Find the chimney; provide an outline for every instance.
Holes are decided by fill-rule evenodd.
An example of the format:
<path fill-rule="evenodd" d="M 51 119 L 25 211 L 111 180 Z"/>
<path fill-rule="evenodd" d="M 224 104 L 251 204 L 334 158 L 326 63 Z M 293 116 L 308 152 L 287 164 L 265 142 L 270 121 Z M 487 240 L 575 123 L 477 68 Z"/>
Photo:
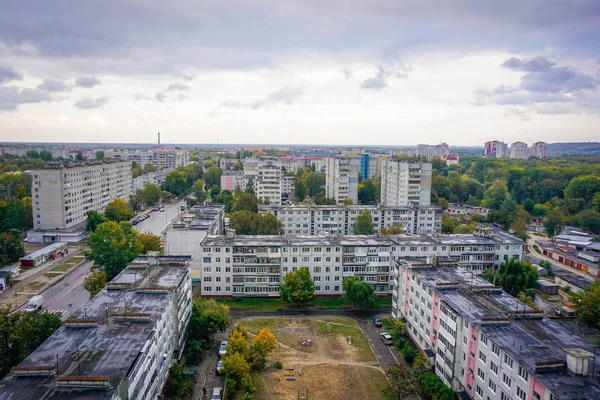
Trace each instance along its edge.
<path fill-rule="evenodd" d="M 235 237 L 235 230 L 233 229 L 226 229 L 226 238 L 229 239 L 234 239 Z"/>
<path fill-rule="evenodd" d="M 563 350 L 567 353 L 567 368 L 572 372 L 578 375 L 588 376 L 588 366 L 589 360 L 593 355 L 593 354 L 582 349 L 576 348 L 567 348 Z"/>
<path fill-rule="evenodd" d="M 160 146 L 160 132 L 158 132 L 158 146 Z"/>
<path fill-rule="evenodd" d="M 148 251 L 146 255 L 146 258 L 147 256 L 149 266 L 155 266 L 159 264 L 159 262 L 158 258 L 160 255 L 161 254 L 157 251 Z"/>

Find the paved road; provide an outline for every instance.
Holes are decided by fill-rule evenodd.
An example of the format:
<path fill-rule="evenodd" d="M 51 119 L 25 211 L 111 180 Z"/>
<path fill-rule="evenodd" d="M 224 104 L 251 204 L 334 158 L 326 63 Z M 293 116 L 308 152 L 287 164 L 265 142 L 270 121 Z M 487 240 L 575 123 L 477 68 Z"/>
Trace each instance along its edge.
<path fill-rule="evenodd" d="M 552 265 L 552 269 L 554 270 L 570 272 L 577 275 L 590 279 L 594 279 L 592 275 L 567 265 L 559 262 L 551 258 L 547 257 L 542 254 L 535 252 L 533 246 L 536 240 L 549 240 L 548 238 L 541 236 L 532 234 L 529 238 L 527 242 L 529 251 L 531 256 L 529 257 L 539 260 L 544 260 L 549 261 Z"/>
<path fill-rule="evenodd" d="M 180 205 L 186 205 L 185 200 L 181 199 L 169 204 L 165 205 L 165 211 L 161 212 L 155 211 L 149 212 L 150 218 L 149 218 L 134 226 L 135 229 L 140 232 L 149 232 L 159 236 L 166 225 L 179 216 L 180 212 Z"/>

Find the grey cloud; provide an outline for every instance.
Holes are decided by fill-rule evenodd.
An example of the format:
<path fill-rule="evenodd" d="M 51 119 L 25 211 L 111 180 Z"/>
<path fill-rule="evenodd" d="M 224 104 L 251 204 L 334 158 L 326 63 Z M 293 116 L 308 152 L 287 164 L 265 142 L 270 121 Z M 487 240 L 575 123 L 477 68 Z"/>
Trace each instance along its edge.
<path fill-rule="evenodd" d="M 407 66 L 401 63 L 395 63 L 385 66 L 381 65 L 377 65 L 377 72 L 375 76 L 364 80 L 360 83 L 360 87 L 364 89 L 370 89 L 378 91 L 383 89 L 387 87 L 388 83 L 387 79 L 391 77 L 400 78 L 406 78 L 408 73 L 411 68 L 410 66 Z"/>
<path fill-rule="evenodd" d="M 188 91 L 192 88 L 190 86 L 178 83 L 173 83 L 175 84 L 170 84 L 166 90 L 169 91 Z"/>
<path fill-rule="evenodd" d="M 85 88 L 92 88 L 96 86 L 101 84 L 101 82 L 98 78 L 91 76 L 84 76 L 79 78 L 75 81 L 75 85 L 76 87 Z"/>
<path fill-rule="evenodd" d="M 157 92 L 154 96 L 154 100 L 159 101 L 157 102 L 163 103 L 166 99 L 167 95 L 161 92 Z"/>
<path fill-rule="evenodd" d="M 519 71 L 534 72 L 545 71 L 556 65 L 556 63 L 550 61 L 543 57 L 535 57 L 531 59 L 520 59 L 515 57 L 511 57 L 511 58 L 505 61 L 501 65 L 503 67 Z"/>
<path fill-rule="evenodd" d="M 176 77 L 187 81 L 191 81 L 195 78 L 195 74 L 177 73 L 173 75 Z"/>
<path fill-rule="evenodd" d="M 272 105 L 280 104 L 287 105 L 291 105 L 302 95 L 303 91 L 301 88 L 295 88 L 285 87 L 269 94 L 265 97 L 254 101 L 250 104 L 250 109 L 256 109 Z"/>
<path fill-rule="evenodd" d="M 42 83 L 38 87 L 38 89 L 43 90 L 49 92 L 67 92 L 71 90 L 71 88 L 67 86 L 64 82 L 58 80 L 52 79 L 44 79 Z"/>
<path fill-rule="evenodd" d="M 536 105 L 535 110 L 536 113 L 546 115 L 551 115 L 572 114 L 579 114 L 578 110 L 573 108 L 572 105 L 566 104 L 539 104 L 541 105 Z"/>
<path fill-rule="evenodd" d="M 134 95 L 134 99 L 135 101 L 150 100 L 154 100 L 151 97 L 141 94 L 138 93 Z"/>
<path fill-rule="evenodd" d="M 526 122 L 531 121 L 531 117 L 528 115 L 526 111 L 519 109 L 514 108 L 505 111 L 504 116 L 508 117 L 515 116 L 519 117 L 520 120 Z"/>
<path fill-rule="evenodd" d="M 82 109 L 92 109 L 99 108 L 103 106 L 109 102 L 109 98 L 107 97 L 92 98 L 88 97 L 85 97 L 75 103 L 74 104 L 75 107 Z"/>
<path fill-rule="evenodd" d="M 22 90 L 15 86 L 0 86 L 0 111 L 13 111 L 17 109 L 19 105 L 30 103 L 38 103 L 46 101 L 51 101 L 51 97 L 49 93 L 38 88 L 32 89 L 28 88 Z"/>
<path fill-rule="evenodd" d="M 23 80 L 23 75 L 11 68 L 7 66 L 0 65 L 0 84 L 3 84 L 11 81 L 18 80 Z"/>
<path fill-rule="evenodd" d="M 348 80 L 352 79 L 353 77 L 353 71 L 349 68 L 344 68 L 342 71 L 343 74 L 345 79 Z"/>

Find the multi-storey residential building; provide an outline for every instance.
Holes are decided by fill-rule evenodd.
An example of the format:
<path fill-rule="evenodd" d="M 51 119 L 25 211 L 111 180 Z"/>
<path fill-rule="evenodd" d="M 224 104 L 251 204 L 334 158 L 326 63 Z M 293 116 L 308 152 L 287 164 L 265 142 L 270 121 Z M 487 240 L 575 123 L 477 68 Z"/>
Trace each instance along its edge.
<path fill-rule="evenodd" d="M 413 163 L 384 160 L 382 166 L 381 193 L 380 201 L 381 205 L 390 207 L 403 206 L 430 206 L 432 175 L 432 164 L 428 163 Z"/>
<path fill-rule="evenodd" d="M 133 179 L 133 193 L 144 188 L 147 183 L 151 183 L 160 188 L 166 176 L 166 174 L 171 171 L 169 169 L 165 169 L 165 170 L 143 174 Z"/>
<path fill-rule="evenodd" d="M 283 176 L 282 181 L 282 194 L 285 198 L 287 194 L 287 199 L 291 201 L 295 198 L 295 176 Z"/>
<path fill-rule="evenodd" d="M 537 142 L 532 145 L 532 155 L 537 158 L 543 159 L 547 159 L 548 157 L 548 147 L 547 143 L 543 142 L 539 141 L 541 142 Z"/>
<path fill-rule="evenodd" d="M 221 190 L 228 190 L 232 192 L 238 187 L 244 191 L 246 187 L 247 181 L 242 171 L 235 171 L 231 170 L 226 172 L 222 175 L 220 179 L 221 185 Z"/>
<path fill-rule="evenodd" d="M 219 204 L 209 204 L 205 205 L 197 205 L 188 210 L 177 219 L 164 233 L 164 251 L 166 255 L 173 255 L 184 254 L 193 256 L 190 262 L 192 281 L 197 282 L 201 280 L 201 267 L 200 262 L 201 258 L 200 247 L 197 245 L 202 242 L 207 235 L 222 235 L 224 232 L 224 206 Z"/>
<path fill-rule="evenodd" d="M 236 166 L 242 161 L 238 159 L 230 159 L 222 158 L 220 159 L 219 160 L 219 167 L 225 172 L 230 171 L 234 171 Z"/>
<path fill-rule="evenodd" d="M 203 296 L 279 296 L 278 285 L 286 274 L 301 267 L 308 267 L 315 283 L 317 296 L 339 295 L 343 293 L 342 283 L 343 277 L 355 275 L 372 284 L 378 294 L 390 294 L 393 286 L 391 268 L 397 260 L 419 258 L 424 259 L 434 256 L 446 259 L 473 270 L 496 267 L 505 259 L 522 257 L 523 241 L 508 234 L 497 232 L 486 235 L 471 234 L 465 235 L 436 235 L 428 236 L 406 235 L 355 235 L 338 237 L 334 235 L 237 236 L 229 229 L 224 236 L 207 235 L 201 242 L 194 242 L 198 249 L 191 256 L 201 263 L 192 263 L 192 268 L 201 268 Z"/>
<path fill-rule="evenodd" d="M 170 366 L 182 355 L 192 307 L 192 286 L 190 277 L 189 256 L 159 256 L 150 254 L 136 259 L 109 283 L 80 310 L 66 320 L 63 325 L 11 372 L 0 384 L 0 399 L 30 398 L 35 399 L 80 398 L 127 399 L 158 399 L 165 384 Z"/>
<path fill-rule="evenodd" d="M 421 144 L 417 145 L 416 152 L 416 157 L 424 157 L 428 159 L 433 159 L 431 158 L 437 157 L 442 158 L 450 154 L 450 149 L 447 143 L 444 142 L 438 145 L 431 145 Z"/>
<path fill-rule="evenodd" d="M 366 154 L 360 154 L 360 173 L 363 179 L 378 179 L 381 175 L 381 168 L 383 156 L 382 155 Z"/>
<path fill-rule="evenodd" d="M 533 155 L 532 153 L 532 149 L 528 147 L 526 143 L 518 141 L 519 142 L 516 142 L 512 143 L 510 150 L 510 158 L 513 159 L 527 159 Z"/>
<path fill-rule="evenodd" d="M 254 188 L 257 198 L 268 199 L 271 204 L 281 204 L 281 202 L 283 191 L 283 170 L 280 162 L 273 160 L 260 160 L 257 165 L 256 176 L 254 182 Z"/>
<path fill-rule="evenodd" d="M 118 160 L 134 161 L 143 167 L 148 164 L 150 164 L 154 166 L 156 170 L 161 170 L 167 168 L 175 168 L 190 165 L 190 150 L 161 147 L 159 148 L 144 150 L 129 150 L 115 151 L 111 150 L 106 152 L 106 158 L 114 158 Z"/>
<path fill-rule="evenodd" d="M 508 145 L 506 143 L 494 140 L 490 141 L 484 143 L 484 156 L 492 158 L 501 158 L 508 157 L 509 155 Z"/>
<path fill-rule="evenodd" d="M 368 210 L 371 215 L 375 232 L 379 231 L 382 227 L 401 226 L 406 233 L 420 234 L 441 233 L 441 220 L 442 212 L 440 208 L 435 206 L 415 207 L 389 207 L 362 205 L 352 205 L 348 206 L 340 205 L 297 205 L 293 206 L 259 206 L 259 213 L 264 214 L 268 212 L 272 213 L 282 222 L 285 234 L 293 235 L 317 235 L 334 233 L 341 236 L 354 234 L 354 228 L 357 218 L 363 210 Z"/>
<path fill-rule="evenodd" d="M 358 183 L 360 160 L 358 157 L 328 157 L 326 163 L 326 196 L 335 200 L 337 204 L 343 204 L 346 199 L 352 200 L 356 204 L 358 200 Z"/>
<path fill-rule="evenodd" d="M 70 163 L 54 162 L 47 162 L 44 169 L 32 170 L 32 193 L 33 227 L 38 230 L 51 229 L 68 229 L 86 221 L 88 211 L 93 210 L 102 212 L 108 203 L 117 198 L 128 200 L 132 192 L 132 181 L 131 162 L 91 161 Z"/>
<path fill-rule="evenodd" d="M 559 323 L 545 317 L 542 311 L 534 310 L 468 270 L 431 259 L 430 262 L 402 260 L 394 267 L 393 318 L 406 320 L 406 332 L 429 358 L 438 376 L 455 391 L 464 393 L 466 398 L 485 400 L 567 400 L 600 398 L 600 382 L 593 375 L 600 367 L 600 363 L 594 359 L 592 347 Z"/>

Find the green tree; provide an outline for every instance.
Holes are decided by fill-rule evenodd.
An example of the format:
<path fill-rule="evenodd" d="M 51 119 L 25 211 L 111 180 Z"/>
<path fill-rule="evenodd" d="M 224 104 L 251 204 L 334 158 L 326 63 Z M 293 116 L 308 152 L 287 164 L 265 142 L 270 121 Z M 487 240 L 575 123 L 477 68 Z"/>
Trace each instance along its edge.
<path fill-rule="evenodd" d="M 204 175 L 204 179 L 206 184 L 209 188 L 215 187 L 220 188 L 221 186 L 220 179 L 223 173 L 222 169 L 217 167 L 210 167 Z"/>
<path fill-rule="evenodd" d="M 400 234 L 404 232 L 403 226 L 400 224 L 398 225 L 388 225 L 385 227 L 380 228 L 379 233 L 383 234 L 384 235 L 389 235 Z"/>
<path fill-rule="evenodd" d="M 99 225 L 103 223 L 108 221 L 108 220 L 105 216 L 98 212 L 94 210 L 87 211 L 87 215 L 86 230 L 91 233 L 95 231 Z"/>
<path fill-rule="evenodd" d="M 169 377 L 165 386 L 165 393 L 164 395 L 166 400 L 175 400 L 188 399 L 194 388 L 194 380 L 190 376 L 183 373 L 183 367 L 179 364 L 173 364 L 169 369 Z"/>
<path fill-rule="evenodd" d="M 237 234 L 244 235 L 259 235 L 260 226 L 262 219 L 258 213 L 246 210 L 242 211 L 234 211 L 230 216 L 229 228 L 234 229 Z"/>
<path fill-rule="evenodd" d="M 92 298 L 106 286 L 107 280 L 107 275 L 105 272 L 95 268 L 93 268 L 88 276 L 84 279 L 83 286 L 90 294 L 90 298 Z"/>
<path fill-rule="evenodd" d="M 498 274 L 499 279 L 496 280 L 496 285 L 501 285 L 505 291 L 513 296 L 517 296 L 520 292 L 535 288 L 538 277 L 538 273 L 536 268 L 526 261 L 516 259 L 511 257 L 509 260 L 503 262 L 499 267 Z M 493 282 L 493 270 L 487 270 L 481 275 L 488 281 Z"/>
<path fill-rule="evenodd" d="M 570 181 L 564 192 L 565 198 L 566 200 L 571 199 L 583 199 L 586 204 L 590 204 L 594 198 L 600 191 L 600 177 L 593 175 L 584 175 L 582 176 L 577 176 L 570 180 Z"/>
<path fill-rule="evenodd" d="M 288 303 L 303 305 L 310 301 L 314 298 L 315 286 L 314 282 L 310 275 L 309 269 L 306 267 L 302 267 L 294 271 L 287 273 L 284 278 L 284 282 L 279 285 L 281 298 Z"/>
<path fill-rule="evenodd" d="M 584 291 L 573 295 L 571 301 L 577 305 L 577 316 L 582 322 L 600 329 L 600 280 L 597 280 Z"/>
<path fill-rule="evenodd" d="M 600 234 L 600 213 L 596 211 L 587 209 L 589 210 L 583 210 L 578 216 L 578 222 L 580 227 L 594 234 Z"/>
<path fill-rule="evenodd" d="M 128 221 L 134 217 L 135 215 L 131 209 L 127 201 L 120 198 L 114 198 L 106 207 L 104 211 L 104 215 L 108 220 L 116 222 Z"/>
<path fill-rule="evenodd" d="M 355 276 L 344 277 L 343 286 L 346 301 L 350 303 L 354 306 L 360 309 L 369 309 L 374 308 L 377 298 L 372 285 L 365 281 L 361 281 L 359 277 Z"/>
<path fill-rule="evenodd" d="M 451 216 L 445 214 L 443 215 L 442 216 L 442 233 L 453 233 L 457 226 L 458 226 L 458 222 L 457 219 Z"/>
<path fill-rule="evenodd" d="M 506 198 L 508 191 L 507 185 L 505 180 L 501 179 L 496 179 L 492 184 L 484 193 L 484 202 L 485 206 L 491 209 L 498 210 L 501 208 L 502 204 Z"/>
<path fill-rule="evenodd" d="M 565 221 L 564 214 L 559 208 L 554 208 L 549 211 L 543 221 L 544 229 L 546 233 L 549 237 L 553 237 L 561 232 L 565 225 Z"/>
<path fill-rule="evenodd" d="M 244 193 L 236 200 L 231 212 L 247 210 L 256 213 L 258 212 L 258 202 L 256 196 L 248 193 Z"/>
<path fill-rule="evenodd" d="M 298 202 L 303 202 L 306 197 L 306 193 L 307 191 L 306 186 L 302 179 L 301 180 L 298 176 L 295 180 L 295 190 L 294 194 L 295 198 Z"/>
<path fill-rule="evenodd" d="M 156 169 L 154 165 L 150 163 L 149 163 L 145 165 L 144 164 L 143 171 L 144 174 L 154 172 L 156 171 Z"/>
<path fill-rule="evenodd" d="M 40 158 L 44 161 L 51 161 L 52 159 L 52 154 L 51 152 L 46 150 L 42 150 L 41 152 L 40 150 Z"/>
<path fill-rule="evenodd" d="M 354 233 L 358 235 L 373 234 L 374 232 L 374 228 L 371 215 L 369 211 L 365 209 L 361 213 L 356 219 L 356 223 L 354 229 Z"/>
<path fill-rule="evenodd" d="M 162 187 L 165 190 L 171 193 L 175 196 L 181 195 L 189 186 L 187 182 L 186 175 L 181 170 L 176 170 L 168 173 L 165 177 Z"/>
<path fill-rule="evenodd" d="M 415 392 L 415 386 L 417 383 L 417 378 L 413 371 L 410 370 L 406 365 L 397 363 L 388 368 L 386 372 L 386 377 L 390 385 L 381 391 L 383 395 L 387 400 L 402 400 Z"/>
<path fill-rule="evenodd" d="M 224 332 L 229 326 L 230 322 L 229 309 L 226 305 L 217 303 L 213 300 L 199 300 L 195 299 L 192 308 L 192 317 L 191 315 L 188 331 L 188 340 L 202 341 L 206 343 L 212 341 L 215 335 L 220 332 Z"/>
<path fill-rule="evenodd" d="M 150 251 L 156 251 L 162 254 L 163 250 L 163 243 L 161 237 L 148 232 L 146 233 L 138 233 L 138 241 L 141 246 L 141 253 L 144 254 L 148 253 Z"/>
<path fill-rule="evenodd" d="M 13 367 L 22 362 L 25 358 L 45 341 L 61 324 L 60 314 L 56 313 L 28 313 L 21 311 L 11 313 L 9 308 L 0 308 L 0 361 L 0 379 L 7 375 Z"/>
<path fill-rule="evenodd" d="M 132 223 L 123 221 L 119 223 L 110 221 L 99 225 L 94 233 L 92 233 L 89 242 L 90 250 L 87 254 L 88 259 L 95 262 L 96 267 L 107 273 L 107 280 L 110 281 L 141 253 L 142 247 L 138 240 L 138 234 L 133 228 Z"/>
<path fill-rule="evenodd" d="M 269 212 L 261 216 L 260 215 L 259 234 L 264 235 L 283 235 L 284 231 L 283 223 L 275 217 L 275 215 Z"/>
<path fill-rule="evenodd" d="M 364 180 L 359 184 L 358 189 L 358 199 L 360 204 L 369 205 L 375 205 L 379 199 L 379 194 L 375 185 L 372 180 Z"/>
<path fill-rule="evenodd" d="M 417 350 L 414 346 L 410 345 L 406 345 L 402 350 L 401 353 L 404 359 L 407 363 L 407 364 L 411 364 L 415 358 L 417 354 Z"/>
<path fill-rule="evenodd" d="M 413 369 L 418 370 L 428 370 L 432 367 L 429 363 L 429 362 L 422 352 L 418 351 L 412 363 L 412 365 Z"/>
<path fill-rule="evenodd" d="M 250 366 L 248 362 L 244 356 L 237 352 L 233 352 L 235 353 L 227 354 L 223 359 L 223 364 L 225 373 L 228 379 L 232 379 L 236 382 L 236 386 L 239 386 L 244 378 L 250 373 Z"/>
<path fill-rule="evenodd" d="M 592 205 L 595 211 L 600 212 L 600 193 L 597 193 L 594 198 L 592 202 Z"/>
<path fill-rule="evenodd" d="M 552 265 L 549 261 L 543 260 L 542 260 L 539 262 L 539 266 L 547 270 L 548 274 L 549 275 L 553 275 Z"/>
<path fill-rule="evenodd" d="M 95 158 L 99 160 L 104 160 L 105 156 L 105 155 L 104 151 L 99 150 L 95 152 Z"/>
<path fill-rule="evenodd" d="M 523 240 L 527 239 L 528 226 L 531 222 L 531 216 L 526 210 L 523 206 L 517 205 L 515 211 L 510 217 L 511 223 L 511 227 L 515 235 Z"/>
<path fill-rule="evenodd" d="M 454 400 L 455 396 L 451 388 L 445 385 L 438 376 L 434 373 L 430 371 L 426 371 L 419 374 L 419 383 L 424 392 L 429 398 L 437 400 Z"/>
<path fill-rule="evenodd" d="M 255 195 L 254 184 L 254 180 L 255 179 L 252 178 L 248 179 L 248 180 L 246 184 L 245 191 L 245 192 L 252 195 Z"/>
<path fill-rule="evenodd" d="M 313 203 L 316 205 L 336 205 L 336 201 L 335 199 L 326 197 L 324 194 L 319 194 L 313 199 Z"/>
<path fill-rule="evenodd" d="M 76 153 L 75 158 L 76 161 L 84 161 L 85 159 L 81 151 L 80 151 Z"/>
<path fill-rule="evenodd" d="M 25 255 L 25 251 L 21 239 L 21 232 L 16 229 L 12 229 L 8 231 L 0 233 L 0 265 L 3 266 L 7 264 L 18 260 Z"/>

